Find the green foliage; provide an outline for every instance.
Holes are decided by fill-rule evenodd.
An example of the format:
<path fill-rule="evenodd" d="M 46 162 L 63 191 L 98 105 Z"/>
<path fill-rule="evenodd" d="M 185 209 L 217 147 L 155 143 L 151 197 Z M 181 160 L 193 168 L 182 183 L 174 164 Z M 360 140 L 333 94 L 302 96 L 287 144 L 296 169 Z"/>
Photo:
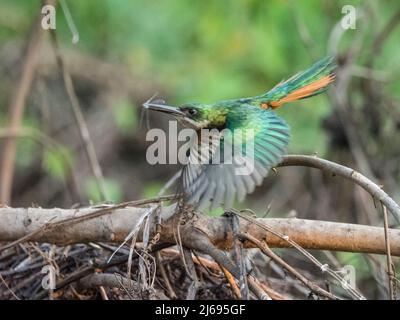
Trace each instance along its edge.
<path fill-rule="evenodd" d="M 144 187 L 142 193 L 142 198 L 144 198 L 144 199 L 156 197 L 157 195 L 163 187 L 164 185 L 163 183 L 158 181 L 159 182 L 155 182 L 147 183 Z"/>
<path fill-rule="evenodd" d="M 20 139 L 17 143 L 17 150 L 18 158 L 17 156 L 15 160 L 18 168 L 27 168 L 31 165 L 34 158 L 35 153 L 37 150 L 37 146 L 36 142 L 31 139 Z"/>
<path fill-rule="evenodd" d="M 137 108 L 127 100 L 120 100 L 113 108 L 113 114 L 115 123 L 117 127 L 121 134 L 127 136 L 131 136 L 135 131 L 137 129 L 138 123 L 137 113 L 136 112 Z"/>
<path fill-rule="evenodd" d="M 341 9 L 343 5 L 350 4 L 356 6 L 362 5 L 362 0 L 321 1 L 317 0 L 303 1 L 260 1 L 254 0 L 225 2 L 208 0 L 200 1 L 171 0 L 167 1 L 123 0 L 85 1 L 69 0 L 68 5 L 80 35 L 80 42 L 74 46 L 74 50 L 82 51 L 105 60 L 116 61 L 140 76 L 161 84 L 170 99 L 169 103 L 180 103 L 193 101 L 212 102 L 224 99 L 258 95 L 268 90 L 281 80 L 310 66 L 315 60 L 325 56 L 331 30 L 342 16 Z M 285 106 L 277 112 L 290 124 L 292 133 L 290 152 L 303 153 L 317 153 L 323 157 L 327 147 L 327 140 L 321 126 L 322 119 L 331 113 L 325 95 Z M 25 38 L 33 19 L 32 12 L 41 6 L 40 1 L 2 0 L 0 7 L 0 41 Z M 400 28 L 390 34 L 390 41 L 386 41 L 375 61 L 375 66 L 378 70 L 387 71 L 393 80 L 384 84 L 384 90 L 394 97 L 400 98 L 400 78 L 396 76 L 400 68 L 397 39 L 400 35 Z M 362 47 L 370 47 L 377 32 L 382 29 L 398 6 L 397 1 L 391 1 L 382 6 L 373 2 L 368 2 L 377 17 L 374 23 L 366 26 L 367 38 Z M 115 122 L 122 135 L 131 135 L 137 126 L 137 116 L 128 100 L 121 99 L 113 109 Z M 34 142 L 24 139 L 19 144 L 17 166 L 28 166 L 32 160 Z M 57 10 L 57 33 L 63 46 L 72 47 L 70 34 L 62 10 Z M 344 33 L 340 45 L 340 50 L 345 51 L 354 40 L 354 36 L 367 22 L 359 19 L 356 30 L 349 30 Z M 306 44 L 299 31 L 298 20 L 305 26 L 312 44 Z M 362 49 L 360 64 L 366 59 Z M 357 106 L 357 96 L 352 96 Z"/>
<path fill-rule="evenodd" d="M 34 140 L 30 137 L 22 137 L 17 139 L 17 156 L 15 160 L 18 168 L 27 168 L 31 165 L 35 158 L 35 154 L 38 154 L 38 142 Z M 39 126 L 38 122 L 35 118 L 31 117 L 25 117 L 22 122 L 22 127 L 26 128 L 30 128 L 37 129 Z"/>
<path fill-rule="evenodd" d="M 215 217 L 220 216 L 224 213 L 224 209 L 220 208 L 215 208 L 217 209 L 209 210 L 207 213 L 208 216 Z"/>
<path fill-rule="evenodd" d="M 337 252 L 337 257 L 342 266 L 349 265 L 355 267 L 357 279 L 361 279 L 364 276 L 368 275 L 370 271 L 368 268 L 368 264 L 366 264 L 365 260 L 362 255 L 358 253 L 346 252 Z"/>
<path fill-rule="evenodd" d="M 73 154 L 67 147 L 61 147 L 56 149 L 45 149 L 43 156 L 43 166 L 46 171 L 53 177 L 61 181 L 65 181 L 72 167 L 73 161 Z"/>
<path fill-rule="evenodd" d="M 227 11 L 225 4 L 213 1 L 191 2 L 176 0 L 165 2 L 135 1 L 106 1 L 97 5 L 96 14 L 88 13 L 91 6 L 88 2 L 72 2 L 71 4 L 76 20 L 85 19 L 80 28 L 82 45 L 93 50 L 117 57 L 138 71 L 161 81 L 175 98 L 173 102 L 200 101 L 210 102 L 223 99 L 255 95 L 266 91 L 277 82 L 299 70 L 306 68 L 313 62 L 308 56 L 298 34 L 297 27 L 293 21 L 291 10 L 286 3 L 277 1 L 272 3 L 253 1 L 233 1 Z M 295 113 L 300 124 L 293 128 L 299 137 L 292 144 L 295 151 L 323 153 L 324 140 L 316 146 L 309 137 L 320 135 L 321 104 L 314 104 L 310 113 Z M 324 23 L 323 6 L 315 2 L 304 7 L 313 6 L 313 10 L 302 10 L 300 5 L 295 5 L 295 10 L 300 6 L 300 13 L 305 12 L 315 20 L 312 26 L 321 24 L 322 28 L 311 30 L 321 57 L 325 55 L 323 48 L 329 27 Z M 100 29 L 93 33 L 88 29 L 88 25 L 100 25 Z M 126 128 L 130 125 L 124 122 L 123 127 Z M 91 42 L 85 41 L 86 37 L 91 38 Z"/>
<path fill-rule="evenodd" d="M 38 1 L 24 1 L 6 0 L 2 0 L 0 4 L 0 44 L 4 40 L 13 37 L 19 36 L 29 28 L 36 16 L 31 13 L 38 8 Z"/>
<path fill-rule="evenodd" d="M 80 34 L 80 40 L 75 49 L 118 61 L 138 74 L 161 83 L 173 103 L 181 103 L 193 101 L 212 102 L 224 99 L 258 95 L 265 92 L 281 80 L 308 67 L 317 59 L 326 55 L 326 48 L 332 28 L 342 16 L 341 9 L 344 4 L 361 5 L 362 1 L 300 1 L 230 1 L 228 6 L 224 1 L 199 1 L 171 0 L 167 1 L 123 0 L 85 1 L 69 0 L 68 4 Z M 282 114 L 292 126 L 293 137 L 291 151 L 307 153 L 316 152 L 322 156 L 326 148 L 326 140 L 320 127 L 321 119 L 331 112 L 323 98 L 314 98 L 303 103 L 296 103 L 283 107 Z M 7 28 L 0 28 L 0 38 L 22 36 L 29 28 L 33 9 L 39 6 L 41 2 L 3 0 L 0 12 L 0 25 Z M 368 3 L 377 13 L 377 20 L 367 28 L 372 39 L 377 29 L 381 29 L 397 7 L 397 3 L 393 1 L 380 6 L 372 2 Z M 393 70 L 400 70 L 400 62 L 396 53 L 398 46 L 396 41 L 387 41 L 376 62 L 378 68 L 390 65 Z M 57 32 L 64 46 L 72 46 L 70 34 L 62 10 L 57 10 Z M 127 105 L 116 111 L 116 123 L 125 135 L 136 120 L 132 114 L 125 116 L 128 111 Z M 344 52 L 353 41 L 356 30 L 345 31 L 340 46 Z M 298 19 L 307 30 L 311 44 L 305 43 L 299 31 Z M 400 97 L 398 80 L 387 85 L 387 90 Z M 396 39 L 400 33 L 400 28 L 391 34 L 392 39 Z M 359 29 L 363 23 L 362 19 L 356 23 Z M 310 50 L 315 57 L 310 57 Z M 8 15 L 7 12 L 19 14 Z M 371 46 L 370 42 L 363 46 Z"/>
<path fill-rule="evenodd" d="M 85 186 L 85 191 L 86 195 L 91 202 L 96 203 L 103 202 L 104 200 L 97 181 L 93 176 L 86 181 Z M 106 200 L 116 203 L 121 202 L 123 195 L 123 191 L 119 183 L 113 180 L 109 179 L 105 179 L 104 184 L 105 182 L 105 187 L 107 195 L 110 198 Z"/>

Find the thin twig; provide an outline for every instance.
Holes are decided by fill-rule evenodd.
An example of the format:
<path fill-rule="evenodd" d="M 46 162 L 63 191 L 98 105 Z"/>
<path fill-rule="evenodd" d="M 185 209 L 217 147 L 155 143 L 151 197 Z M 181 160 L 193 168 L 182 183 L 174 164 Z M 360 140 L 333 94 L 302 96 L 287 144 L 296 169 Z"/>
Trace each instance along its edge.
<path fill-rule="evenodd" d="M 223 267 L 224 266 L 219 265 L 220 268 L 224 274 L 230 286 L 233 293 L 236 297 L 237 299 L 241 299 L 241 295 L 240 290 L 236 283 L 234 278 L 230 272 Z"/>
<path fill-rule="evenodd" d="M 8 291 L 8 293 L 9 291 L 16 300 L 20 300 L 20 299 L 15 293 L 9 286 L 1 274 L 0 275 L 0 279 L 1 281 L 4 285 Z"/>
<path fill-rule="evenodd" d="M 73 113 L 79 132 L 92 172 L 96 179 L 103 200 L 109 200 L 102 170 L 97 157 L 94 146 L 90 137 L 89 131 L 82 112 L 78 98 L 76 94 L 73 82 L 65 64 L 59 49 L 55 30 L 51 30 L 50 34 L 51 34 L 52 43 L 58 65 L 61 71 L 65 87 Z"/>
<path fill-rule="evenodd" d="M 247 282 L 248 282 L 250 288 L 252 288 L 252 292 L 256 295 L 258 299 L 263 300 L 272 300 L 272 299 L 266 290 L 263 289 L 263 287 L 259 281 L 253 276 L 249 275 L 247 278 Z"/>
<path fill-rule="evenodd" d="M 104 286 L 99 286 L 99 291 L 101 296 L 103 300 L 109 300 L 109 298 L 108 297 L 105 289 Z"/>
<path fill-rule="evenodd" d="M 62 9 L 69 28 L 72 34 L 72 43 L 75 44 L 79 41 L 79 33 L 76 26 L 74 22 L 71 14 L 67 4 L 65 1 L 66 0 L 60 0 L 60 4 Z"/>
<path fill-rule="evenodd" d="M 221 265 L 216 262 L 208 260 L 208 259 L 194 255 L 193 260 L 193 262 L 205 268 L 209 268 L 216 272 L 223 272 L 227 280 L 230 285 L 235 296 L 239 299 L 241 298 L 240 294 L 240 290 L 234 279 L 233 274 Z M 282 295 L 260 282 L 255 284 L 255 279 L 252 283 L 262 288 L 272 299 L 277 300 L 288 300 L 288 298 Z M 179 251 L 174 249 L 165 249 L 161 252 L 169 254 L 179 255 Z M 260 296 L 266 294 L 260 292 Z M 216 277 L 219 275 L 214 274 L 212 276 Z"/>
<path fill-rule="evenodd" d="M 234 213 L 240 217 L 252 223 L 265 230 L 287 242 L 289 244 L 317 266 L 322 272 L 326 272 L 329 274 L 340 283 L 348 283 L 342 278 L 338 274 L 331 270 L 327 264 L 323 264 L 317 259 L 289 237 L 276 231 L 269 227 L 259 222 L 255 219 L 245 215 L 242 213 L 235 210 L 230 211 Z M 348 292 L 358 299 L 363 300 L 366 298 L 354 288 L 347 284 L 345 288 Z"/>
<path fill-rule="evenodd" d="M 53 290 L 59 290 L 70 284 L 78 281 L 84 277 L 89 275 L 96 271 L 104 271 L 110 268 L 126 263 L 128 259 L 128 255 L 123 255 L 123 256 L 116 258 L 111 262 L 109 262 L 106 260 L 99 263 L 92 264 L 79 269 L 74 272 L 70 274 L 65 278 L 56 283 L 56 288 Z M 150 252 L 155 252 L 168 247 L 172 244 L 162 243 L 158 243 L 151 248 Z M 47 295 L 47 291 L 45 290 L 34 296 L 34 300 L 41 299 Z M 136 259 L 140 258 L 137 255 L 135 258 Z M 127 283 L 131 283 L 130 281 Z"/>
<path fill-rule="evenodd" d="M 260 285 L 264 291 L 268 293 L 268 294 L 272 299 L 273 300 L 290 300 L 290 298 L 289 297 L 282 294 L 272 289 L 264 283 L 260 282 Z"/>
<path fill-rule="evenodd" d="M 156 261 L 158 266 L 165 285 L 168 291 L 169 297 L 172 299 L 177 299 L 177 296 L 173 288 L 169 279 L 169 277 L 163 264 L 163 260 L 159 250 L 155 254 Z"/>
<path fill-rule="evenodd" d="M 383 213 L 384 221 L 384 226 L 385 242 L 387 253 L 387 270 L 389 286 L 389 296 L 391 300 L 395 300 L 395 290 L 396 284 L 394 280 L 395 277 L 393 271 L 393 264 L 391 254 L 390 242 L 390 238 L 388 232 L 388 224 L 387 211 L 386 207 L 382 204 Z"/>
<path fill-rule="evenodd" d="M 350 168 L 315 156 L 295 155 L 288 155 L 283 157 L 283 161 L 279 165 L 279 167 L 290 166 L 304 166 L 316 168 L 345 178 L 350 180 L 361 187 L 369 193 L 375 198 L 382 202 L 393 215 L 399 224 L 400 222 L 400 206 L 380 187 L 375 183 L 360 173 Z"/>
<path fill-rule="evenodd" d="M 299 280 L 305 285 L 312 291 L 321 296 L 331 299 L 337 300 L 339 298 L 327 291 L 321 288 L 309 280 L 288 264 L 281 258 L 272 251 L 268 246 L 265 241 L 262 242 L 257 239 L 249 234 L 248 233 L 239 235 L 244 239 L 252 242 L 258 247 L 259 247 L 262 252 L 278 264 L 293 275 L 293 276 Z"/>

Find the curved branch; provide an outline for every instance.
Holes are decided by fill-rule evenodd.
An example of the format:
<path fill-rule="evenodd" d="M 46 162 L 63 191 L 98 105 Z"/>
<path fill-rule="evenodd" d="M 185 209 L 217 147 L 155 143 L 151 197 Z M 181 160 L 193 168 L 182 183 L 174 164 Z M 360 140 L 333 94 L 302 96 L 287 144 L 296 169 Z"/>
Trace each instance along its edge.
<path fill-rule="evenodd" d="M 279 167 L 290 166 L 303 166 L 315 168 L 343 177 L 357 184 L 385 205 L 393 215 L 399 224 L 400 222 L 400 206 L 384 191 L 375 183 L 360 173 L 351 168 L 314 156 L 294 155 L 283 156 L 283 161 L 279 165 Z"/>

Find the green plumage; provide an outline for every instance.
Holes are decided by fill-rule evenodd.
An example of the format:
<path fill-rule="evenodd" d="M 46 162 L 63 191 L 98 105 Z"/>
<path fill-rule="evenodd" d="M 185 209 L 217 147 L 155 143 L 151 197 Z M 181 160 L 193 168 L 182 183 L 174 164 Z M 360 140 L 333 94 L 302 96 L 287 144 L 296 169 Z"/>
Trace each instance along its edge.
<path fill-rule="evenodd" d="M 192 204 L 198 209 L 219 207 L 230 208 L 236 199 L 242 201 L 246 195 L 252 192 L 256 186 L 260 185 L 270 169 L 279 164 L 289 144 L 290 132 L 289 126 L 272 110 L 285 103 L 312 96 L 325 91 L 334 78 L 333 72 L 335 67 L 332 57 L 328 57 L 321 60 L 306 70 L 297 74 L 286 81 L 282 82 L 266 93 L 255 97 L 222 101 L 212 104 L 192 103 L 177 107 L 166 106 L 146 101 L 145 107 L 173 114 L 184 124 L 196 128 L 201 141 L 192 142 L 188 155 L 188 164 L 184 166 L 182 174 L 182 186 L 187 202 Z M 203 128 L 211 130 L 207 137 L 200 134 Z M 207 152 L 202 153 L 202 149 L 199 145 L 206 147 Z M 243 173 L 242 169 L 248 167 L 252 169 Z M 196 159 L 203 159 L 201 163 L 197 163 Z"/>
<path fill-rule="evenodd" d="M 276 165 L 285 151 L 289 141 L 289 127 L 284 120 L 280 118 L 271 110 L 266 110 L 250 105 L 240 105 L 229 109 L 227 120 L 227 127 L 232 131 L 239 129 L 245 130 L 254 130 L 254 137 L 250 137 L 254 146 L 254 155 L 256 160 L 261 162 L 265 167 L 269 167 L 272 165 Z M 243 142 L 242 147 L 243 153 L 245 156 L 246 146 L 246 142 Z"/>
<path fill-rule="evenodd" d="M 252 104 L 258 105 L 262 103 L 270 103 L 274 101 L 278 101 L 287 96 L 291 93 L 299 89 L 311 84 L 316 81 L 327 76 L 331 75 L 334 71 L 336 67 L 333 57 L 327 57 L 320 60 L 313 65 L 308 69 L 302 72 L 298 73 L 287 80 L 280 83 L 272 89 L 266 93 L 262 95 L 252 98 Z M 307 96 L 310 97 L 321 93 L 325 91 L 328 87 L 326 86 Z"/>
<path fill-rule="evenodd" d="M 211 133 L 217 135 L 210 139 L 216 138 L 220 143 L 215 146 L 211 153 L 213 157 L 208 164 L 193 164 L 190 160 L 183 170 L 183 188 L 188 195 L 188 202 L 195 204 L 200 210 L 210 206 L 214 208 L 221 206 L 228 208 L 232 207 L 235 199 L 242 201 L 246 194 L 253 192 L 256 186 L 260 185 L 270 169 L 280 162 L 288 146 L 290 135 L 289 126 L 271 110 L 265 110 L 249 104 L 236 102 L 224 102 L 216 106 L 209 106 L 200 111 L 202 117 L 213 110 L 218 116 L 218 125 L 209 123 L 205 128 L 213 128 L 217 127 L 221 130 Z M 195 158 L 200 158 L 197 148 L 190 148 L 190 154 Z M 216 159 L 220 160 L 218 164 L 210 163 Z M 251 166 L 246 170 L 246 163 Z M 220 126 L 222 118 L 224 126 Z M 233 152 L 226 152 L 226 148 Z M 234 139 L 235 136 L 242 139 Z M 194 143 L 192 147 L 198 147 Z"/>

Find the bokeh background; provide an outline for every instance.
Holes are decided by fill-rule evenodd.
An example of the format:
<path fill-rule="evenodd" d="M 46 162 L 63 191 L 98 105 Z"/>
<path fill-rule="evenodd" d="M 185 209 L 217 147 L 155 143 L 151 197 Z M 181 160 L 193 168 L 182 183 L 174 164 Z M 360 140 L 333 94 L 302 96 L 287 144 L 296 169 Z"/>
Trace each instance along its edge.
<path fill-rule="evenodd" d="M 277 112 L 292 126 L 292 138 L 289 153 L 314 154 L 359 170 L 382 185 L 395 200 L 400 200 L 399 178 L 400 170 L 400 44 L 400 6 L 398 1 L 254 1 L 190 1 L 176 0 L 160 1 L 118 0 L 88 1 L 68 0 L 67 4 L 79 34 L 79 43 L 72 44 L 72 35 L 63 11 L 57 8 L 56 32 L 59 48 L 72 79 L 104 177 L 109 201 L 117 202 L 155 196 L 178 169 L 175 165 L 149 165 L 146 161 L 146 121 L 141 121 L 141 104 L 156 92 L 170 104 L 180 104 L 192 101 L 208 102 L 257 95 L 268 90 L 280 81 L 309 66 L 326 55 L 336 55 L 339 67 L 337 83 L 329 92 L 314 98 L 287 105 Z M 11 199 L 8 204 L 14 206 L 70 207 L 104 202 L 83 148 L 60 70 L 57 65 L 49 34 L 45 33 L 33 82 L 25 106 L 18 140 Z M 261 215 L 294 217 L 377 225 L 382 223 L 380 209 L 366 193 L 349 182 L 312 169 L 294 167 L 279 168 L 238 208 L 250 208 Z M 19 81 L 27 50 L 42 5 L 40 1 L 0 0 L 0 157 L 4 157 L 3 150 L 4 140 L 9 137 L 10 106 Z M 359 285 L 370 297 L 385 297 L 385 273 L 380 258 L 361 254 L 335 253 L 327 256 L 333 262 L 343 264 L 349 263 L 357 266 Z M 355 29 L 344 30 L 340 23 L 343 5 L 354 5 L 357 19 Z M 150 114 L 150 127 L 167 128 L 167 118 Z"/>

